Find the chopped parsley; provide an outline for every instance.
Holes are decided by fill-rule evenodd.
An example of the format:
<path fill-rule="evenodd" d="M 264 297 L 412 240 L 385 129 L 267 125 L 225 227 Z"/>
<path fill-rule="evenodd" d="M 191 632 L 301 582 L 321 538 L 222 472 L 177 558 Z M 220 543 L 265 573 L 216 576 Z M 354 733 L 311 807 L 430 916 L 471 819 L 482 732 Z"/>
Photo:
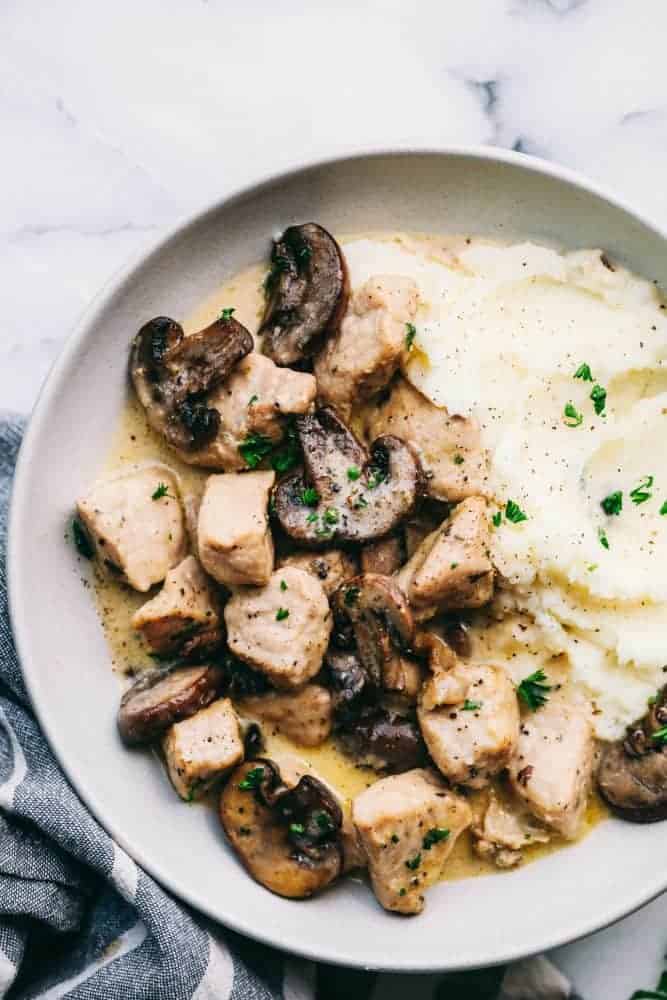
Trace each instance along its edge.
<path fill-rule="evenodd" d="M 307 523 L 312 523 L 310 524 L 317 522 L 319 519 L 319 515 L 315 512 L 313 511 L 308 515 L 306 519 Z"/>
<path fill-rule="evenodd" d="M 452 562 L 450 565 L 450 569 L 453 570 L 457 568 L 459 564 L 457 563 L 459 562 Z"/>
<path fill-rule="evenodd" d="M 78 553 L 83 557 L 87 559 L 92 559 L 94 554 L 93 546 L 87 533 L 78 518 L 72 519 L 72 532 L 74 543 Z"/>
<path fill-rule="evenodd" d="M 327 508 L 323 515 L 324 524 L 333 525 L 337 523 L 339 519 L 339 515 L 338 511 L 334 508 Z"/>
<path fill-rule="evenodd" d="M 305 828 L 303 824 L 297 823 L 291 823 L 289 827 L 289 832 L 299 836 L 305 832 Z"/>
<path fill-rule="evenodd" d="M 284 592 L 288 589 L 288 585 L 284 579 L 283 578 L 280 582 L 280 590 Z"/>
<path fill-rule="evenodd" d="M 517 692 L 519 697 L 533 712 L 544 705 L 548 699 L 548 692 L 552 689 L 550 684 L 546 684 L 547 678 L 543 670 L 539 669 L 527 677 L 523 679 L 517 687 Z"/>
<path fill-rule="evenodd" d="M 598 528 L 598 538 L 601 546 L 608 550 L 610 547 L 609 542 L 607 536 L 605 532 L 602 528 Z"/>
<path fill-rule="evenodd" d="M 448 829 L 435 827 L 427 831 L 422 842 L 423 849 L 430 850 L 432 846 L 449 838 L 450 832 Z"/>
<path fill-rule="evenodd" d="M 386 473 L 380 469 L 377 468 L 372 470 L 367 479 L 367 484 L 370 489 L 374 489 L 386 479 Z"/>
<path fill-rule="evenodd" d="M 264 768 L 260 766 L 250 769 L 238 785 L 239 790 L 246 791 L 258 788 L 264 776 Z"/>
<path fill-rule="evenodd" d="M 492 518 L 492 522 L 495 527 L 499 527 L 502 519 L 502 515 L 501 511 L 498 511 L 493 514 Z"/>
<path fill-rule="evenodd" d="M 574 374 L 574 378 L 581 379 L 584 381 L 593 381 L 593 377 L 589 365 L 586 363 L 582 363 Z"/>
<path fill-rule="evenodd" d="M 667 726 L 657 730 L 652 734 L 651 738 L 654 742 L 662 744 L 667 744 Z"/>
<path fill-rule="evenodd" d="M 476 711 L 482 707 L 482 702 L 477 702 L 472 700 L 466 699 L 462 707 L 462 711 Z"/>
<path fill-rule="evenodd" d="M 615 515 L 619 515 L 622 509 L 622 491 L 618 490 L 608 495 L 602 500 L 600 505 L 605 513 L 610 516 Z"/>
<path fill-rule="evenodd" d="M 334 825 L 329 815 L 326 812 L 322 811 L 316 814 L 315 817 L 316 822 L 320 830 L 327 833 L 334 829 Z"/>
<path fill-rule="evenodd" d="M 355 481 L 359 479 L 361 473 L 360 469 L 356 466 L 352 466 L 347 469 L 347 477 L 349 481 Z"/>
<path fill-rule="evenodd" d="M 152 500 L 156 501 L 164 497 L 169 497 L 168 487 L 166 483 L 160 482 L 155 490 L 152 495 Z"/>
<path fill-rule="evenodd" d="M 583 421 L 583 415 L 574 406 L 572 402 L 568 402 L 564 408 L 564 414 L 566 426 L 573 428 L 580 426 Z"/>
<path fill-rule="evenodd" d="M 508 500 L 505 509 L 505 516 L 508 521 L 516 524 L 528 520 L 527 516 L 519 506 L 512 500 Z"/>
<path fill-rule="evenodd" d="M 276 621 L 283 621 L 289 617 L 289 610 L 282 607 L 279 607 L 276 613 Z"/>
<path fill-rule="evenodd" d="M 360 588 L 355 586 L 351 586 L 346 589 L 344 601 L 347 606 L 351 606 L 356 603 L 359 597 L 360 592 Z"/>
<path fill-rule="evenodd" d="M 401 888 L 399 891 L 399 896 L 403 897 L 404 896 L 406 895 L 407 891 L 405 887 L 401 887 Z"/>
<path fill-rule="evenodd" d="M 248 404 L 248 407 L 252 406 L 255 402 L 257 402 L 259 398 L 257 394 L 253 394 L 249 400 Z"/>
<path fill-rule="evenodd" d="M 630 496 L 634 504 L 638 505 L 643 503 L 650 499 L 652 495 L 650 491 L 654 481 L 654 477 L 650 475 L 644 477 L 638 485 L 630 492 Z"/>
<path fill-rule="evenodd" d="M 661 506 L 659 513 L 661 515 L 667 515 L 667 501 L 665 501 Z"/>
<path fill-rule="evenodd" d="M 421 862 L 421 853 L 418 852 L 414 857 L 405 861 L 405 865 L 409 870 L 414 871 L 418 868 Z"/>
<path fill-rule="evenodd" d="M 292 422 L 287 428 L 286 435 L 281 444 L 273 454 L 271 458 L 271 464 L 273 469 L 277 472 L 282 473 L 287 471 L 298 463 L 300 455 L 300 449 L 295 426 Z"/>
<path fill-rule="evenodd" d="M 221 312 L 219 318 L 220 321 L 227 321 L 231 319 L 235 311 L 234 307 L 229 308 L 224 308 Z"/>
<path fill-rule="evenodd" d="M 453 460 L 454 464 L 459 465 L 463 464 L 465 460 L 463 455 L 457 453 L 453 456 Z"/>
<path fill-rule="evenodd" d="M 410 323 L 405 323 L 407 332 L 405 338 L 405 345 L 407 350 L 410 351 L 412 348 L 415 337 L 417 332 L 414 324 Z"/>
<path fill-rule="evenodd" d="M 318 504 L 320 497 L 318 491 L 312 487 L 306 487 L 303 491 L 300 497 L 300 501 L 304 506 L 314 507 Z"/>
<path fill-rule="evenodd" d="M 241 444 L 238 449 L 247 466 L 252 469 L 256 468 L 261 462 L 271 451 L 273 447 L 273 442 L 263 434 L 252 432 L 245 439 Z"/>
<path fill-rule="evenodd" d="M 605 411 L 607 393 L 606 389 L 598 384 L 595 384 L 590 394 L 590 398 L 593 403 L 595 412 L 597 415 L 601 415 Z"/>
<path fill-rule="evenodd" d="M 655 990 L 645 990 L 643 989 L 637 990 L 631 995 L 630 1000 L 667 1000 L 667 971 L 664 971 L 661 975 Z"/>

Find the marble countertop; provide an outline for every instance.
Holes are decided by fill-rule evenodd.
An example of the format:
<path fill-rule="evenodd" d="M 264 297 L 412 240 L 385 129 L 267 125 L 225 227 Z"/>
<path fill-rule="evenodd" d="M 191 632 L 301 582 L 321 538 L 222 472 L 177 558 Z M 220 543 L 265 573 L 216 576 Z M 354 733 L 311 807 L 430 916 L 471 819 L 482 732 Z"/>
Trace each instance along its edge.
<path fill-rule="evenodd" d="M 29 411 L 46 372 L 81 311 L 113 272 L 183 217 L 237 185 L 308 156 L 378 145 L 488 143 L 532 153 L 569 165 L 610 186 L 667 227 L 667 75 L 665 68 L 667 5 L 661 0 L 468 0 L 457 4 L 434 0 L 341 0 L 306 4 L 301 0 L 119 0 L 107 6 L 82 0 L 5 0 L 0 10 L 0 111 L 3 124 L 0 200 L 0 262 L 4 321 L 0 338 L 0 408 Z M 613 929 L 561 951 L 556 957 L 588 999 L 625 1000 L 634 988 L 653 985 L 667 944 L 667 902 L 660 901 Z M 335 72 L 324 64 L 327 55 L 337 60 Z"/>

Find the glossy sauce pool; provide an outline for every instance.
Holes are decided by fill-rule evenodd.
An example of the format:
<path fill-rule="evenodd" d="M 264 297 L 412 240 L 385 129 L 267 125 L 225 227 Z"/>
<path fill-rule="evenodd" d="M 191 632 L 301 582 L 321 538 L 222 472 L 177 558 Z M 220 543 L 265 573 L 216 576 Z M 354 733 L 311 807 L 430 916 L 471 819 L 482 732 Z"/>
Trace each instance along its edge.
<path fill-rule="evenodd" d="M 159 461 L 171 466 L 180 477 L 182 496 L 186 500 L 200 497 L 209 472 L 183 464 L 148 426 L 142 408 L 132 393 L 128 393 L 128 399 L 106 459 L 99 471 L 100 478 L 126 473 L 141 465 Z M 112 665 L 124 684 L 136 673 L 156 665 L 129 624 L 134 612 L 157 592 L 157 587 L 147 595 L 138 593 L 95 570 L 93 585 L 97 608 L 110 649 Z M 224 308 L 235 307 L 235 318 L 255 334 L 263 312 L 264 298 L 262 285 L 266 272 L 266 265 L 256 265 L 245 270 L 212 293 L 183 325 L 187 334 L 207 326 Z M 267 754 L 285 752 L 297 756 L 338 790 L 348 806 L 354 797 L 379 778 L 369 769 L 356 766 L 352 760 L 340 752 L 331 740 L 321 747 L 306 749 L 296 746 L 263 724 L 267 745 Z M 458 840 L 447 861 L 443 879 L 450 880 L 500 872 L 491 862 L 481 859 L 473 852 L 471 834 L 467 830 Z M 445 258 L 450 262 L 457 249 L 468 241 L 463 237 L 416 237 L 399 234 L 366 234 L 362 235 L 427 249 L 436 258 Z M 594 826 L 609 814 L 596 794 L 589 801 L 581 836 L 586 836 Z M 523 850 L 525 864 L 566 845 L 564 841 L 556 837 L 547 844 L 537 844 Z M 473 808 L 485 796 L 487 792 L 477 792 L 468 796 Z M 214 791 L 202 801 L 217 807 L 217 796 Z M 502 797 L 504 793 L 503 781 L 499 779 L 495 783 L 496 792 Z M 175 794 L 175 807 L 182 805 Z"/>

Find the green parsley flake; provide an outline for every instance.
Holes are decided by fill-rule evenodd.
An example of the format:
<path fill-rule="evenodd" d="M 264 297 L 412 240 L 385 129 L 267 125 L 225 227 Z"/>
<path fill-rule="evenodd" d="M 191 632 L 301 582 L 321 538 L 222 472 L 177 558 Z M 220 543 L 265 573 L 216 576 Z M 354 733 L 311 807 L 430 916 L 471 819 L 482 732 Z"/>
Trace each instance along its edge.
<path fill-rule="evenodd" d="M 250 399 L 248 403 L 248 407 L 252 406 L 255 402 L 257 402 L 259 398 L 258 395 L 254 394 Z"/>
<path fill-rule="evenodd" d="M 527 516 L 518 505 L 512 500 L 508 500 L 506 505 L 505 512 L 506 519 L 512 523 L 516 524 L 528 520 Z"/>
<path fill-rule="evenodd" d="M 660 516 L 661 515 L 667 515 L 667 501 L 664 501 L 659 511 Z"/>
<path fill-rule="evenodd" d="M 477 702 L 472 700 L 466 699 L 462 707 L 462 711 L 476 711 L 482 707 L 482 702 Z"/>
<path fill-rule="evenodd" d="M 355 586 L 351 586 L 346 589 L 344 601 L 347 606 L 351 606 L 357 602 L 360 592 L 360 588 Z"/>
<path fill-rule="evenodd" d="M 502 512 L 498 511 L 493 514 L 492 518 L 492 522 L 495 527 L 499 527 L 501 523 L 502 517 Z"/>
<path fill-rule="evenodd" d="M 380 469 L 377 468 L 372 470 L 367 479 L 367 484 L 370 489 L 374 489 L 386 479 L 386 473 Z"/>
<path fill-rule="evenodd" d="M 662 727 L 664 728 L 659 729 L 652 734 L 651 738 L 654 742 L 662 744 L 667 744 L 667 727 Z"/>
<path fill-rule="evenodd" d="M 552 689 L 550 685 L 546 683 L 547 678 L 543 670 L 539 669 L 532 674 L 522 680 L 517 687 L 517 692 L 519 697 L 533 712 L 544 705 L 548 699 L 548 692 Z"/>
<path fill-rule="evenodd" d="M 315 512 L 311 512 L 307 517 L 306 519 L 307 523 L 312 523 L 310 524 L 317 522 L 319 518 L 319 515 Z"/>
<path fill-rule="evenodd" d="M 252 469 L 256 468 L 269 453 L 273 447 L 273 442 L 263 434 L 252 432 L 246 438 L 239 446 L 238 449 L 247 466 Z"/>
<path fill-rule="evenodd" d="M 279 607 L 276 613 L 276 621 L 283 621 L 289 617 L 289 610 L 282 607 Z"/>
<path fill-rule="evenodd" d="M 158 486 L 152 495 L 152 500 L 156 501 L 164 497 L 169 497 L 168 487 L 165 483 L 161 482 L 158 485 Z"/>
<path fill-rule="evenodd" d="M 324 513 L 323 518 L 325 523 L 329 525 L 333 525 L 337 523 L 339 519 L 339 515 L 338 511 L 334 508 L 327 508 Z"/>
<path fill-rule="evenodd" d="M 573 428 L 580 426 L 583 421 L 583 416 L 574 406 L 572 402 L 568 402 L 564 408 L 564 414 L 566 426 Z"/>
<path fill-rule="evenodd" d="M 598 528 L 598 538 L 600 543 L 605 549 L 609 550 L 610 546 L 607 536 L 605 532 L 602 528 Z"/>
<path fill-rule="evenodd" d="M 348 480 L 353 481 L 358 480 L 361 474 L 360 469 L 356 466 L 352 466 L 347 469 L 347 476 Z"/>
<path fill-rule="evenodd" d="M 317 813 L 315 817 L 316 822 L 320 830 L 326 833 L 331 831 L 334 829 L 334 825 L 330 817 L 327 813 L 322 811 Z"/>
<path fill-rule="evenodd" d="M 459 465 L 463 464 L 465 460 L 464 456 L 458 453 L 453 456 L 453 460 L 454 464 Z"/>
<path fill-rule="evenodd" d="M 306 506 L 314 507 L 318 504 L 320 497 L 318 491 L 312 487 L 306 487 L 303 491 L 300 497 L 300 502 Z"/>
<path fill-rule="evenodd" d="M 421 853 L 418 852 L 413 858 L 406 860 L 405 865 L 409 870 L 414 871 L 418 868 L 421 862 Z"/>
<path fill-rule="evenodd" d="M 264 769 L 262 766 L 253 768 L 247 772 L 245 776 L 239 784 L 238 789 L 244 791 L 253 790 L 259 787 L 264 775 Z"/>
<path fill-rule="evenodd" d="M 296 835 L 300 835 L 305 832 L 305 828 L 303 824 L 297 823 L 291 823 L 289 827 L 290 832 Z"/>
<path fill-rule="evenodd" d="M 236 311 L 234 307 L 229 308 L 224 308 L 221 312 L 219 317 L 220 321 L 229 321 L 232 317 L 235 311 Z"/>
<path fill-rule="evenodd" d="M 415 326 L 411 323 L 405 323 L 407 332 L 405 338 L 405 345 L 407 350 L 410 351 L 412 348 L 415 337 L 417 332 Z"/>
<path fill-rule="evenodd" d="M 609 516 L 615 515 L 618 516 L 622 509 L 622 491 L 617 490 L 605 497 L 601 502 L 601 506 L 604 512 Z"/>
<path fill-rule="evenodd" d="M 593 381 L 593 377 L 589 365 L 583 362 L 574 374 L 574 378 L 581 379 L 584 381 Z"/>
<path fill-rule="evenodd" d="M 280 581 L 280 590 L 284 592 L 288 589 L 288 585 L 284 579 Z"/>
<path fill-rule="evenodd" d="M 450 832 L 448 829 L 434 827 L 427 831 L 422 842 L 423 849 L 428 850 L 436 844 L 448 839 Z"/>
<path fill-rule="evenodd" d="M 593 402 L 595 413 L 599 415 L 603 414 L 606 404 L 607 390 L 598 384 L 596 384 L 593 388 L 590 394 L 590 398 Z"/>
<path fill-rule="evenodd" d="M 644 477 L 638 485 L 630 492 L 630 496 L 634 504 L 637 505 L 642 504 L 652 497 L 652 493 L 649 491 L 652 486 L 654 481 L 654 477 L 650 475 Z"/>

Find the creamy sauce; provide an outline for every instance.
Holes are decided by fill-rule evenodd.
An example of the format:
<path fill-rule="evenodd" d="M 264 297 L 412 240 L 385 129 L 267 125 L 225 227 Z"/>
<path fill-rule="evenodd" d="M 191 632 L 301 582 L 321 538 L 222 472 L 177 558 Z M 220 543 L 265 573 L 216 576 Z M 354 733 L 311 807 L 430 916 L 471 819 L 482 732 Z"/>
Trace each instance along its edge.
<path fill-rule="evenodd" d="M 200 497 L 209 471 L 185 465 L 148 426 L 143 409 L 134 396 L 130 394 L 106 458 L 100 469 L 100 479 L 126 473 L 148 462 L 160 461 L 169 465 L 179 476 L 183 500 Z M 127 678 L 156 665 L 129 623 L 135 611 L 158 591 L 158 586 L 147 594 L 140 594 L 95 570 L 94 587 L 96 605 L 110 649 L 113 668 L 127 685 Z M 297 756 L 338 790 L 348 810 L 353 798 L 380 777 L 369 769 L 360 767 L 338 749 L 332 740 L 317 748 L 301 749 L 264 724 L 268 755 L 288 752 Z M 183 325 L 187 334 L 210 324 L 223 308 L 234 307 L 236 318 L 255 335 L 262 315 L 264 302 L 262 284 L 266 271 L 266 266 L 256 265 L 243 271 L 211 294 Z M 420 237 L 390 232 L 386 234 L 364 234 L 364 237 L 397 244 L 407 249 L 418 247 L 435 261 L 446 261 L 450 267 L 456 264 L 455 254 L 471 242 L 465 237 Z M 471 834 L 467 830 L 459 838 L 447 861 L 443 879 L 452 880 L 500 872 L 491 862 L 480 858 L 473 851 Z M 580 837 L 586 836 L 594 826 L 609 814 L 598 796 L 593 794 L 588 806 Z M 530 846 L 523 851 L 524 862 L 530 862 L 566 845 L 562 839 L 555 836 L 549 843 Z M 491 653 L 498 661 L 498 646 L 483 641 L 483 632 L 480 628 L 476 653 L 482 658 Z M 517 655 L 533 655 L 520 648 L 511 650 L 505 637 L 505 662 L 509 669 Z M 469 800 L 474 810 L 482 807 L 487 791 L 470 793 Z M 213 791 L 201 801 L 217 809 L 217 796 Z M 493 785 L 500 798 L 505 794 L 502 780 L 498 779 Z M 489 241 L 476 240 L 475 244 L 494 245 Z M 340 240 L 342 245 L 359 236 Z"/>

